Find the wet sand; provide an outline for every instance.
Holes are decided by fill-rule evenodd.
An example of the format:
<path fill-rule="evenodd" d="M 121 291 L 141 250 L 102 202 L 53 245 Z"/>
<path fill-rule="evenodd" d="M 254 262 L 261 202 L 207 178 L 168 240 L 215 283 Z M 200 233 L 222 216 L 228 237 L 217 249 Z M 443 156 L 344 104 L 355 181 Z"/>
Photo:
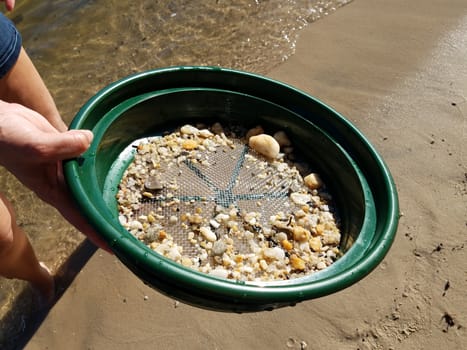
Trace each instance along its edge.
<path fill-rule="evenodd" d="M 309 26 L 301 33 L 296 52 L 288 61 L 266 74 L 295 86 L 317 97 L 344 115 L 362 131 L 387 162 L 398 188 L 402 216 L 394 244 L 383 262 L 371 274 L 355 285 L 335 294 L 276 311 L 241 315 L 208 311 L 175 302 L 146 286 L 115 258 L 101 251 L 95 252 L 51 310 L 27 345 L 26 349 L 296 349 L 462 349 L 467 340 L 467 305 L 464 300 L 467 287 L 467 153 L 467 64 L 467 3 L 463 0 L 404 1 L 356 0 L 332 15 Z"/>

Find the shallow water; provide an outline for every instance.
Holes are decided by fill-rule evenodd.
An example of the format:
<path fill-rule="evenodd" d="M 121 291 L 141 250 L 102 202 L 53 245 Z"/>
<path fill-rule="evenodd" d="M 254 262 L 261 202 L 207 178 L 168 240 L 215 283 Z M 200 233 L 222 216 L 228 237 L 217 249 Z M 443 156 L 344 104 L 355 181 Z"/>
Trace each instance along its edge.
<path fill-rule="evenodd" d="M 254 0 L 226 1 L 222 0 L 202 1 L 173 0 L 164 2 L 140 1 L 132 3 L 114 0 L 93 1 L 87 0 L 63 0 L 38 2 L 25 0 L 17 2 L 16 8 L 9 16 L 16 24 L 23 36 L 23 43 L 49 88 L 65 121 L 69 123 L 80 107 L 94 94 L 109 83 L 132 73 L 160 67 L 176 65 L 213 65 L 245 70 L 264 75 L 274 67 L 293 55 L 296 41 L 301 29 L 310 23 L 333 12 L 352 0 Z M 83 237 L 60 217 L 54 209 L 42 203 L 3 169 L 0 169 L 0 188 L 12 201 L 17 211 L 19 222 L 30 237 L 39 257 L 55 270 L 59 268 L 75 248 L 83 241 Z M 0 279 L 0 344 L 23 332 L 29 306 L 11 308 L 15 299 L 25 286 L 23 282 Z M 12 321 L 5 322 L 6 313 Z"/>

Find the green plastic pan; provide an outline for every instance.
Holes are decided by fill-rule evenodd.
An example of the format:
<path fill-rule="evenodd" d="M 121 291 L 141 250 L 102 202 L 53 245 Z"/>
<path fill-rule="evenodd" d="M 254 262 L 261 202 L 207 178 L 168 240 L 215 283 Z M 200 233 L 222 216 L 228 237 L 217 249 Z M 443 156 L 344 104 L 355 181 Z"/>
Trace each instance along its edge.
<path fill-rule="evenodd" d="M 318 100 L 286 84 L 250 73 L 226 69 L 207 67 L 171 67 L 141 73 L 127 77 L 106 87 L 89 100 L 72 121 L 71 129 L 91 129 L 95 136 L 90 149 L 79 158 L 64 163 L 65 175 L 79 208 L 121 261 L 144 282 L 162 293 L 192 305 L 219 311 L 248 312 L 274 309 L 337 292 L 357 282 L 373 270 L 382 260 L 391 246 L 397 229 L 398 207 L 397 193 L 389 171 L 382 159 L 364 136 L 342 116 Z M 216 121 L 250 127 L 260 124 L 270 131 L 285 130 L 293 139 L 296 152 L 303 156 L 326 181 L 334 198 L 340 216 L 342 237 L 340 245 L 343 256 L 326 269 L 300 278 L 262 283 L 229 280 L 208 275 L 183 266 L 153 251 L 127 231 L 119 222 L 115 194 L 123 172 L 134 157 L 131 145 L 136 140 L 162 134 L 184 124 L 210 123 Z"/>

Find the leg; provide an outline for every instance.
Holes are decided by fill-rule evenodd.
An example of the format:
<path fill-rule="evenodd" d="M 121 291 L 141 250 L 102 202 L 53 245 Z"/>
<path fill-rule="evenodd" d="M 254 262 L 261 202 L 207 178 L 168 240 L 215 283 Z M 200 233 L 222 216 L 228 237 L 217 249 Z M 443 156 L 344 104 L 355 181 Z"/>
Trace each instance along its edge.
<path fill-rule="evenodd" d="M 40 264 L 26 235 L 22 229 L 17 225 L 14 211 L 11 205 L 5 197 L 0 192 L 0 275 L 9 278 L 16 278 L 28 281 L 34 287 L 38 290 L 47 301 L 51 301 L 54 296 L 54 280 L 46 268 Z"/>

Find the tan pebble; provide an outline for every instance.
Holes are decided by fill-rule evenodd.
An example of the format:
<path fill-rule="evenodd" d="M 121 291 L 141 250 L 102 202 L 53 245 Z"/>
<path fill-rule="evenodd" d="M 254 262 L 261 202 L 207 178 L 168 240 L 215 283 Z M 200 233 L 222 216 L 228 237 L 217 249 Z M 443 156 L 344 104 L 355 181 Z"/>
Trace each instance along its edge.
<path fill-rule="evenodd" d="M 145 197 L 149 198 L 153 198 L 153 194 L 149 192 L 143 192 L 142 196 L 143 195 Z"/>
<path fill-rule="evenodd" d="M 301 210 L 296 211 L 294 214 L 296 218 L 302 218 L 306 216 L 306 212 L 300 209 Z"/>
<path fill-rule="evenodd" d="M 213 132 L 212 134 L 209 130 L 205 129 L 201 129 L 203 130 L 199 130 L 199 136 L 205 138 L 209 138 L 213 136 Z"/>
<path fill-rule="evenodd" d="M 222 265 L 227 268 L 228 267 L 232 266 L 231 265 L 231 261 L 227 259 L 223 258 L 222 261 Z"/>
<path fill-rule="evenodd" d="M 265 133 L 264 132 L 264 129 L 260 126 L 259 125 L 247 131 L 246 136 L 245 135 L 247 141 L 248 139 L 249 141 L 250 137 Z"/>
<path fill-rule="evenodd" d="M 316 231 L 317 235 L 321 235 L 320 236 L 324 234 L 325 230 L 325 225 L 321 224 L 317 224 L 316 227 Z"/>
<path fill-rule="evenodd" d="M 263 259 L 262 258 L 259 262 L 259 266 L 262 270 L 266 270 L 268 267 L 268 266 L 267 262 Z"/>
<path fill-rule="evenodd" d="M 294 226 L 292 231 L 294 240 L 298 242 L 302 242 L 306 241 L 310 238 L 311 234 L 308 230 L 301 226 Z"/>
<path fill-rule="evenodd" d="M 147 217 L 148 222 L 150 223 L 154 223 L 156 220 L 156 219 L 152 214 L 148 214 Z"/>
<path fill-rule="evenodd" d="M 214 134 L 219 134 L 223 133 L 223 129 L 222 125 L 218 122 L 217 122 L 213 124 L 211 128 L 212 132 L 216 133 Z"/>
<path fill-rule="evenodd" d="M 295 254 L 292 254 L 290 257 L 290 262 L 293 268 L 293 269 L 301 271 L 305 270 L 306 266 L 304 260 L 299 257 Z"/>
<path fill-rule="evenodd" d="M 203 217 L 197 214 L 193 215 L 192 214 L 189 218 L 189 222 L 192 224 L 199 224 L 203 222 Z"/>
<path fill-rule="evenodd" d="M 320 252 L 322 247 L 322 243 L 319 237 L 311 237 L 309 241 L 309 245 L 312 250 L 316 252 Z"/>
<path fill-rule="evenodd" d="M 273 136 L 279 144 L 281 147 L 290 146 L 291 144 L 291 142 L 287 135 L 284 131 L 277 131 Z"/>
<path fill-rule="evenodd" d="M 278 143 L 272 136 L 264 134 L 254 136 L 250 137 L 249 142 L 249 146 L 257 152 L 270 159 L 276 159 L 278 156 L 280 151 L 280 147 Z"/>
<path fill-rule="evenodd" d="M 182 257 L 181 263 L 183 263 L 181 264 L 187 267 L 191 267 L 193 264 L 192 260 L 190 258 L 186 257 Z"/>
<path fill-rule="evenodd" d="M 319 175 L 315 173 L 311 173 L 305 177 L 304 180 L 305 183 L 309 189 L 316 189 L 320 188 L 323 184 L 323 183 Z"/>
<path fill-rule="evenodd" d="M 323 235 L 323 243 L 330 245 L 335 245 L 339 244 L 341 236 L 340 233 L 331 231 L 325 231 L 325 232 Z"/>

